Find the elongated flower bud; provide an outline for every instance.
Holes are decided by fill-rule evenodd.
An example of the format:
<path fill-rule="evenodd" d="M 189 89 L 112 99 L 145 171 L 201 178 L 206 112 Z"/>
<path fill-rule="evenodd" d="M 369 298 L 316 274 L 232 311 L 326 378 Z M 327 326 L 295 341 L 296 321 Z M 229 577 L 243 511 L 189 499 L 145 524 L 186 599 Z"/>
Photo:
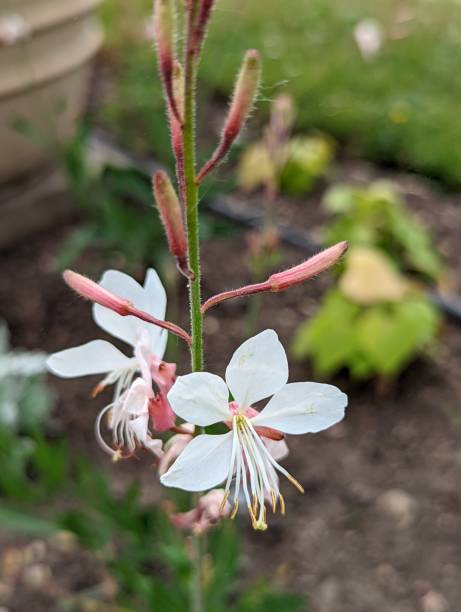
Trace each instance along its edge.
<path fill-rule="evenodd" d="M 178 198 L 169 178 L 164 171 L 158 171 L 154 174 L 153 181 L 153 188 L 155 200 L 166 234 L 170 251 L 177 261 L 178 269 L 186 276 L 190 279 L 191 275 L 187 265 L 187 241 L 184 226 L 181 208 Z"/>
<path fill-rule="evenodd" d="M 155 39 L 156 43 L 160 72 L 168 104 L 178 121 L 182 122 L 173 91 L 173 71 L 175 51 L 176 25 L 176 20 L 174 4 L 173 0 L 155 0 L 153 18 Z"/>
<path fill-rule="evenodd" d="M 210 18 L 211 12 L 215 4 L 215 0 L 201 0 L 197 23 L 194 35 L 194 51 L 196 56 L 199 56 L 200 52 L 206 32 L 206 29 Z"/>
<path fill-rule="evenodd" d="M 99 284 L 84 276 L 70 270 L 66 270 L 63 274 L 63 278 L 68 285 L 82 297 L 90 300 L 95 303 L 112 310 L 122 316 L 133 316 L 152 324 L 167 330 L 181 338 L 190 345 L 192 340 L 189 335 L 185 330 L 173 323 L 158 319 L 149 313 L 139 309 L 128 300 L 114 294 L 103 288 Z"/>
<path fill-rule="evenodd" d="M 271 275 L 266 281 L 227 291 L 209 298 L 202 306 L 202 313 L 206 312 L 210 308 L 228 299 L 243 297 L 253 294 L 267 292 L 279 292 L 303 282 L 326 270 L 336 263 L 348 248 L 348 243 L 343 241 L 329 248 L 310 258 L 303 263 L 282 272 Z"/>
<path fill-rule="evenodd" d="M 186 189 L 185 178 L 184 155 L 184 143 L 182 125 L 173 112 L 170 105 L 168 109 L 168 114 L 170 126 L 171 144 L 175 159 L 176 174 L 178 183 L 180 200 L 183 207 L 186 205 Z M 175 59 L 173 69 L 173 94 L 180 116 L 182 122 L 184 118 L 184 74 L 182 66 L 178 60 Z"/>
<path fill-rule="evenodd" d="M 328 269 L 337 262 L 347 249 L 348 245 L 345 240 L 315 255 L 304 262 L 294 267 L 279 273 L 271 275 L 267 281 L 270 285 L 270 290 L 274 292 L 278 292 L 301 283 Z"/>
<path fill-rule="evenodd" d="M 225 156 L 243 128 L 256 96 L 260 78 L 260 58 L 259 53 L 255 50 L 249 50 L 246 53 L 237 79 L 231 104 L 219 143 L 211 158 L 203 167 L 196 178 L 196 182 L 200 183 L 207 174 L 216 167 Z"/>
<path fill-rule="evenodd" d="M 185 85 L 184 80 L 184 72 L 181 64 L 178 60 L 174 60 L 173 64 L 172 75 L 172 85 L 173 95 L 181 120 L 183 120 L 184 114 L 184 89 Z"/>
<path fill-rule="evenodd" d="M 92 280 L 80 274 L 70 270 L 66 270 L 63 274 L 63 277 L 67 285 L 68 285 L 81 296 L 94 302 L 110 309 L 123 316 L 128 315 L 133 304 L 128 300 L 119 297 L 111 293 Z"/>

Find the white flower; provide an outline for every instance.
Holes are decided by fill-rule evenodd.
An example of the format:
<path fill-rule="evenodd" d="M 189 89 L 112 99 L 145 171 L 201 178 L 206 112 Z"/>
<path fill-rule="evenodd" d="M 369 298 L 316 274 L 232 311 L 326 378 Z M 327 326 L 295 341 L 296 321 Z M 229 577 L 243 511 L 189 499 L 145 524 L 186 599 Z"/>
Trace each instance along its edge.
<path fill-rule="evenodd" d="M 357 23 L 353 33 L 355 41 L 364 60 L 369 61 L 375 58 L 381 49 L 383 42 L 383 29 L 381 25 L 377 20 L 369 18 L 370 19 L 364 19 Z"/>
<path fill-rule="evenodd" d="M 102 416 L 111 410 L 111 425 L 116 446 L 126 446 L 131 453 L 134 449 L 135 439 L 156 452 L 159 446 L 148 436 L 149 402 L 156 397 L 152 388 L 152 377 L 154 376 L 162 393 L 166 396 L 166 381 L 156 374 L 166 348 L 167 331 L 132 316 L 122 316 L 107 308 L 94 303 L 93 308 L 93 319 L 105 331 L 129 344 L 132 348 L 132 356 L 127 356 L 109 342 L 102 340 L 94 340 L 85 344 L 52 354 L 47 361 L 47 367 L 55 375 L 67 378 L 98 374 L 106 375 L 96 389 L 96 393 L 107 385 L 115 384 L 114 398 L 113 403 L 103 409 L 96 420 L 96 434 L 101 446 L 115 457 L 119 456 L 118 451 L 114 451 L 104 442 L 100 433 L 100 427 Z M 118 296 L 128 300 L 138 307 L 159 319 L 164 320 L 166 308 L 166 293 L 157 274 L 153 269 L 148 269 L 143 287 L 125 273 L 110 269 L 104 273 L 99 285 Z M 141 372 L 143 378 L 138 378 L 133 382 L 136 372 Z"/>
<path fill-rule="evenodd" d="M 212 488 L 225 481 L 226 501 L 229 496 L 232 479 L 235 475 L 233 498 L 234 507 L 233 516 L 237 513 L 239 493 L 242 487 L 253 526 L 257 529 L 266 529 L 265 499 L 270 498 L 274 512 L 278 501 L 283 514 L 285 504 L 279 489 L 277 472 L 283 474 L 302 492 L 302 487 L 276 460 L 261 438 L 279 432 L 290 434 L 316 433 L 323 430 L 342 420 L 348 397 L 333 385 L 305 382 L 288 384 L 288 366 L 285 352 L 274 330 L 267 330 L 243 343 L 234 354 L 226 370 L 226 383 L 220 377 L 206 372 L 189 374 L 178 378 L 168 395 L 171 406 L 179 417 L 202 428 L 222 421 L 232 427 L 230 432 L 219 435 L 199 435 L 191 441 L 161 480 L 164 485 L 192 491 L 200 491 Z M 255 415 L 252 405 L 268 396 L 273 396 L 262 411 Z M 233 395 L 234 401 L 229 402 L 229 392 Z"/>

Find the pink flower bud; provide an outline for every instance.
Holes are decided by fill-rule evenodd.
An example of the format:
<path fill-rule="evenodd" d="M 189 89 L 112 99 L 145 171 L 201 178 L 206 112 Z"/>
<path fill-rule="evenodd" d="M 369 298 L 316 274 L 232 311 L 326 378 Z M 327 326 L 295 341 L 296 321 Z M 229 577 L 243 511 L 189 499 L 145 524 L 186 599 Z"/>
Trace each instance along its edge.
<path fill-rule="evenodd" d="M 179 270 L 186 276 L 190 278 L 190 274 L 187 263 L 187 241 L 184 226 L 181 207 L 175 191 L 166 173 L 162 171 L 157 171 L 153 178 L 153 187 L 154 195 L 158 210 L 164 227 L 168 242 L 169 249 L 171 253 L 176 259 Z"/>
<path fill-rule="evenodd" d="M 181 64 L 178 60 L 174 60 L 173 65 L 172 78 L 172 82 L 173 94 L 176 104 L 181 120 L 183 119 L 184 113 L 184 72 Z"/>
<path fill-rule="evenodd" d="M 200 183 L 207 174 L 216 167 L 219 162 L 225 157 L 233 143 L 242 130 L 250 111 L 257 93 L 260 77 L 260 58 L 259 53 L 255 50 L 249 50 L 246 53 L 237 79 L 231 104 L 219 143 L 211 158 L 203 167 L 196 178 L 196 182 Z"/>
<path fill-rule="evenodd" d="M 165 329 L 183 339 L 187 344 L 191 345 L 191 337 L 186 331 L 177 325 L 168 321 L 159 320 L 149 313 L 139 309 L 129 301 L 114 294 L 101 287 L 99 284 L 84 276 L 70 270 L 66 270 L 63 274 L 63 278 L 67 284 L 81 296 L 103 306 L 112 310 L 122 316 L 133 316 L 152 324 Z"/>
<path fill-rule="evenodd" d="M 201 0 L 197 23 L 194 35 L 194 51 L 197 57 L 199 55 L 203 41 L 205 37 L 206 29 L 210 18 L 211 12 L 215 4 L 215 0 Z"/>
<path fill-rule="evenodd" d="M 119 297 L 102 288 L 99 284 L 84 276 L 70 270 L 66 270 L 63 274 L 63 278 L 68 285 L 81 296 L 114 311 L 123 316 L 128 315 L 133 305 L 130 301 Z"/>
<path fill-rule="evenodd" d="M 227 291 L 213 296 L 206 301 L 202 306 L 202 314 L 212 307 L 228 299 L 243 297 L 253 294 L 265 292 L 278 292 L 301 283 L 324 271 L 336 263 L 346 250 L 348 246 L 347 242 L 343 241 L 327 249 L 312 257 L 305 262 L 282 272 L 271 275 L 266 281 Z"/>
<path fill-rule="evenodd" d="M 171 407 L 166 396 L 162 393 L 157 393 L 154 397 L 149 400 L 148 411 L 152 423 L 152 427 L 155 431 L 160 432 L 166 431 L 174 427 L 176 420 L 176 416 Z"/>
<path fill-rule="evenodd" d="M 321 252 L 299 265 L 279 273 L 273 274 L 267 281 L 270 285 L 270 290 L 274 292 L 278 292 L 301 283 L 326 270 L 336 263 L 346 250 L 348 246 L 347 242 L 343 241 Z"/>
<path fill-rule="evenodd" d="M 193 438 L 194 425 L 185 424 L 181 426 L 184 429 L 189 430 L 189 433 L 183 433 L 172 436 L 166 443 L 164 447 L 164 453 L 159 462 L 158 471 L 160 476 L 167 472 L 169 468 L 178 457 Z"/>
<path fill-rule="evenodd" d="M 231 508 L 226 499 L 226 495 L 224 489 L 215 489 L 200 497 L 197 506 L 188 512 L 176 514 L 173 514 L 170 518 L 173 524 L 180 529 L 187 530 L 191 530 L 196 533 L 203 533 L 222 519 L 230 515 Z"/>
<path fill-rule="evenodd" d="M 163 83 L 166 96 L 168 103 L 177 119 L 181 122 L 180 115 L 174 95 L 173 90 L 173 70 L 175 50 L 176 24 L 175 13 L 175 9 L 173 0 L 155 0 L 153 19 L 153 27 L 156 43 L 160 72 Z"/>

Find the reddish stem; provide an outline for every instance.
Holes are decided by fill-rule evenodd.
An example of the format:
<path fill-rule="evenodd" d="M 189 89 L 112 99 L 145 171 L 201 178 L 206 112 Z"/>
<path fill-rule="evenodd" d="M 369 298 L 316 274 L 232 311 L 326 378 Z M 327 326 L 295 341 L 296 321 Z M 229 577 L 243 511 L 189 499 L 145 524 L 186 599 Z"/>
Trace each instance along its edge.
<path fill-rule="evenodd" d="M 250 285 L 218 294 L 210 298 L 203 304 L 201 309 L 203 314 L 212 307 L 226 300 L 234 298 L 238 298 L 257 293 L 271 291 L 272 287 L 268 281 Z"/>

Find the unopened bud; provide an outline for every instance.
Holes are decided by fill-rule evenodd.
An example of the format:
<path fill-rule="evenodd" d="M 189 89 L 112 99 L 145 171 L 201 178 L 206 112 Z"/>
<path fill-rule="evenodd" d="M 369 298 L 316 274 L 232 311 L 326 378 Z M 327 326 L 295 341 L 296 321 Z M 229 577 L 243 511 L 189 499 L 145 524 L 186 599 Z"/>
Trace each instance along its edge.
<path fill-rule="evenodd" d="M 348 245 L 345 240 L 331 247 L 312 257 L 305 262 L 282 272 L 271 275 L 266 281 L 227 291 L 209 298 L 202 306 L 202 314 L 212 307 L 226 300 L 236 298 L 245 297 L 253 294 L 267 292 L 279 292 L 301 283 L 326 270 L 337 262 L 347 249 Z"/>
<path fill-rule="evenodd" d="M 184 72 L 181 64 L 178 60 L 174 60 L 172 74 L 172 81 L 173 95 L 181 120 L 183 119 L 184 115 Z"/>
<path fill-rule="evenodd" d="M 197 57 L 199 55 L 204 38 L 205 38 L 206 30 L 214 4 L 215 4 L 215 0 L 201 0 L 201 2 L 194 37 L 195 35 L 194 46 L 194 51 Z"/>
<path fill-rule="evenodd" d="M 328 269 L 337 262 L 347 249 L 348 245 L 345 240 L 325 250 L 310 258 L 306 261 L 294 267 L 279 273 L 274 274 L 270 276 L 267 282 L 270 286 L 270 290 L 274 292 L 278 292 L 301 283 Z"/>
<path fill-rule="evenodd" d="M 199 498 L 196 507 L 187 512 L 169 515 L 171 522 L 178 528 L 184 530 L 191 530 L 196 533 L 204 533 L 221 520 L 229 516 L 231 512 L 231 507 L 227 500 L 227 495 L 223 489 L 214 489 Z"/>
<path fill-rule="evenodd" d="M 223 130 L 219 144 L 211 158 L 202 168 L 197 177 L 196 182 L 200 183 L 203 178 L 223 159 L 242 130 L 251 109 L 257 93 L 260 77 L 260 58 L 259 53 L 255 50 L 249 50 L 246 53 L 237 79 L 231 104 Z"/>
<path fill-rule="evenodd" d="M 158 171 L 154 174 L 153 181 L 153 188 L 155 200 L 166 234 L 170 252 L 176 259 L 179 270 L 189 278 L 191 275 L 187 265 L 187 241 L 184 226 L 181 208 L 178 198 L 169 178 L 164 171 Z"/>
<path fill-rule="evenodd" d="M 102 288 L 99 284 L 84 276 L 70 270 L 66 270 L 63 274 L 63 278 L 68 285 L 81 296 L 93 302 L 110 309 L 123 316 L 128 315 L 133 305 L 130 301 L 119 297 Z"/>
<path fill-rule="evenodd" d="M 175 9 L 173 0 L 155 0 L 153 19 L 153 27 L 157 50 L 160 72 L 162 79 L 167 100 L 172 111 L 178 120 L 181 121 L 179 112 L 173 91 L 173 72 L 175 49 L 176 25 L 176 20 Z"/>

